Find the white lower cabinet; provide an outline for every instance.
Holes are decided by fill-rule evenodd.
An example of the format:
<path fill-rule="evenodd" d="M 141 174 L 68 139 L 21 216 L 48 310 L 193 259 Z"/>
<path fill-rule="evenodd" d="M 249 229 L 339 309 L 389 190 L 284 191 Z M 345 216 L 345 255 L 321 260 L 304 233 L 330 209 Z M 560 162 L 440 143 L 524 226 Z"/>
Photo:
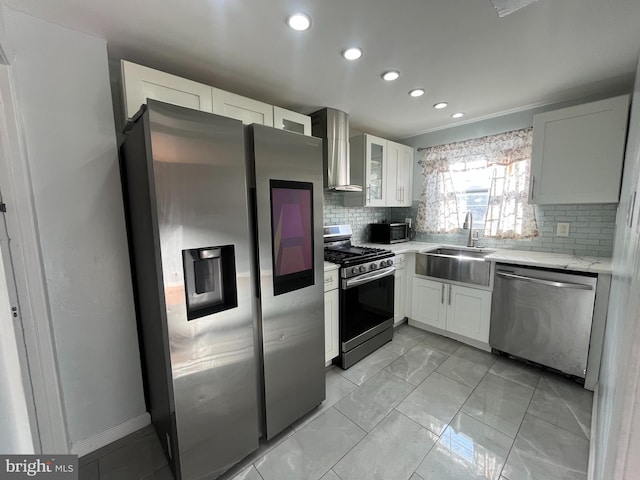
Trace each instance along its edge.
<path fill-rule="evenodd" d="M 412 319 L 418 322 L 422 323 L 445 330 L 446 328 L 446 304 L 445 297 L 446 284 L 416 277 L 413 279 L 412 292 Z"/>
<path fill-rule="evenodd" d="M 488 344 L 489 338 L 491 300 L 492 292 L 478 289 L 463 287 L 455 285 L 449 285 L 450 298 L 451 298 L 447 313 L 447 330 Z"/>
<path fill-rule="evenodd" d="M 492 291 L 461 286 L 415 277 L 413 281 L 412 292 L 412 320 L 421 323 L 460 335 L 484 343 L 488 343 L 489 335 L 491 300 Z"/>
<path fill-rule="evenodd" d="M 325 362 L 330 363 L 332 359 L 339 355 L 339 301 L 338 280 L 339 282 L 338 270 L 333 270 L 324 273 L 324 287 L 325 285 L 324 300 L 325 340 Z"/>
<path fill-rule="evenodd" d="M 396 325 L 402 321 L 407 315 L 407 271 L 405 267 L 405 258 L 403 254 L 396 256 L 394 260 L 396 267 L 394 279 L 394 325 Z"/>

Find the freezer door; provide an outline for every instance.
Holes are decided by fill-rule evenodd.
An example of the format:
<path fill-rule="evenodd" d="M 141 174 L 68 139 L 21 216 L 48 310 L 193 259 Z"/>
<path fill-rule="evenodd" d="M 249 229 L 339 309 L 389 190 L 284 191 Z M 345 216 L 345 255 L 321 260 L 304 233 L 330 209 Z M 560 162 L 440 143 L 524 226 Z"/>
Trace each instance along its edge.
<path fill-rule="evenodd" d="M 254 184 L 257 250 L 259 265 L 259 285 L 263 358 L 266 438 L 271 438 L 322 402 L 325 397 L 324 347 L 324 290 L 322 221 L 323 207 L 322 141 L 318 139 L 258 125 L 248 126 L 250 166 L 255 174 Z"/>
<path fill-rule="evenodd" d="M 136 128 L 144 130 L 145 155 L 126 159 L 128 173 L 139 170 L 136 183 L 131 179 L 127 188 L 131 210 L 129 215 L 133 233 L 142 330 L 145 337 L 145 356 L 148 372 L 154 372 L 148 376 L 152 417 L 169 416 L 169 421 L 154 422 L 178 479 L 215 478 L 257 448 L 259 435 L 257 391 L 257 368 L 254 349 L 249 233 L 243 127 L 240 121 L 149 100 L 147 113 Z M 170 360 L 163 364 L 159 360 L 167 351 Z M 166 390 L 156 386 L 166 381 Z"/>
<path fill-rule="evenodd" d="M 581 378 L 585 378 L 595 296 L 596 277 L 503 265 L 498 265 L 496 269 L 492 305 L 490 336 L 491 347 L 521 358 L 541 364 Z"/>

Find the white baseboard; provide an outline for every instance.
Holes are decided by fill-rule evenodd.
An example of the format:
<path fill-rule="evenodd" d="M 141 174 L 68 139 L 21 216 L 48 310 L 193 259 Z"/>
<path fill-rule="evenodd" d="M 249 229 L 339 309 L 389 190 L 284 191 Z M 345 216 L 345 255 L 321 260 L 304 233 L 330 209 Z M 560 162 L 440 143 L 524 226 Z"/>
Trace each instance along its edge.
<path fill-rule="evenodd" d="M 105 446 L 130 434 L 150 424 L 151 420 L 149 413 L 145 413 L 129 420 L 103 432 L 88 438 L 72 444 L 71 453 L 81 457 L 87 454 Z"/>

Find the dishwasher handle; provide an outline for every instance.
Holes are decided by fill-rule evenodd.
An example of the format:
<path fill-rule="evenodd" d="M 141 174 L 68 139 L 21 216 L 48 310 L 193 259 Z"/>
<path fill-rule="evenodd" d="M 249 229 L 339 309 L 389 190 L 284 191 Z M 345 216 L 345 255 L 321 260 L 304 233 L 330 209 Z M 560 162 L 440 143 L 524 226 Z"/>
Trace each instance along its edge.
<path fill-rule="evenodd" d="M 495 274 L 500 277 L 512 280 L 519 280 L 539 284 L 561 288 L 565 288 L 585 290 L 593 290 L 592 286 L 584 284 L 568 282 L 559 282 L 551 280 L 547 280 L 538 278 L 519 275 L 511 273 L 507 273 L 499 271 Z"/>

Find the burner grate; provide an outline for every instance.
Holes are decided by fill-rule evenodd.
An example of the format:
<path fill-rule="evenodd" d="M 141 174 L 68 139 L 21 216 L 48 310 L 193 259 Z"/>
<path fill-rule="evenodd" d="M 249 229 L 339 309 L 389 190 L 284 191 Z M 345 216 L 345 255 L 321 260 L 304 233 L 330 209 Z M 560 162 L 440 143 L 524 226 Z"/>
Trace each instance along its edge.
<path fill-rule="evenodd" d="M 351 246 L 341 248 L 335 248 L 329 247 L 325 248 L 324 258 L 327 261 L 345 266 L 368 262 L 372 260 L 386 258 L 394 255 L 390 250 L 369 247 Z"/>

